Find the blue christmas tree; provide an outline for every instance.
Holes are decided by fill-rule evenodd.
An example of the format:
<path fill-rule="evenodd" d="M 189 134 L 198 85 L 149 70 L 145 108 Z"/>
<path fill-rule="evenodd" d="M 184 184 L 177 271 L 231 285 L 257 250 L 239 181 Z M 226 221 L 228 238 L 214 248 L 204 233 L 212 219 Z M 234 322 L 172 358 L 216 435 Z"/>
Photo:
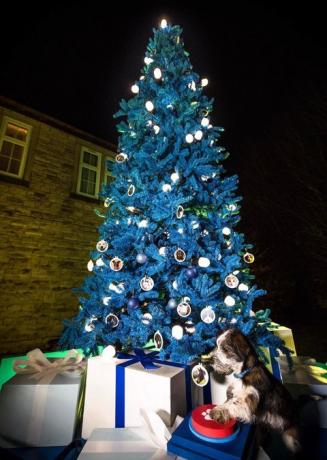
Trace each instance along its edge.
<path fill-rule="evenodd" d="M 204 94 L 208 79 L 202 79 L 194 72 L 181 38 L 181 27 L 168 25 L 164 19 L 149 42 L 140 79 L 131 86 L 133 96 L 127 101 L 122 99 L 117 116 L 125 119 L 118 124 L 119 138 L 118 152 L 113 172 L 116 180 L 102 189 L 105 208 L 104 222 L 99 229 L 99 240 L 88 264 L 91 273 L 86 279 L 81 289 L 80 308 L 77 316 L 66 324 L 60 343 L 66 347 L 82 348 L 89 354 L 97 354 L 98 346 L 110 344 L 121 350 L 144 346 L 152 338 L 163 356 L 185 363 L 213 349 L 218 332 L 231 326 L 240 328 L 257 347 L 262 345 L 285 350 L 282 341 L 266 328 L 269 323 L 268 313 L 255 315 L 252 310 L 253 300 L 265 293 L 253 284 L 254 277 L 250 272 L 250 265 L 254 260 L 250 245 L 245 242 L 244 235 L 234 230 L 239 220 L 240 198 L 237 194 L 237 176 L 227 176 L 221 162 L 229 155 L 218 142 L 223 128 L 212 126 L 210 119 L 213 102 Z"/>

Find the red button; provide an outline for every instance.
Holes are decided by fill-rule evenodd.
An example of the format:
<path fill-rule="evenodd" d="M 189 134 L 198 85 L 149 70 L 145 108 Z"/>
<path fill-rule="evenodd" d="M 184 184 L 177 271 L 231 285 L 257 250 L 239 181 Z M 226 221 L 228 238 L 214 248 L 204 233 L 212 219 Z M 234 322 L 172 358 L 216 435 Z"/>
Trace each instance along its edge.
<path fill-rule="evenodd" d="M 215 407 L 215 404 L 205 404 L 207 405 L 202 405 L 193 410 L 191 417 L 192 421 L 192 425 L 195 431 L 200 434 L 207 437 L 216 438 L 224 438 L 232 435 L 235 429 L 236 419 L 232 419 L 225 424 L 219 423 L 211 419 L 204 418 L 211 413 L 206 411 Z"/>

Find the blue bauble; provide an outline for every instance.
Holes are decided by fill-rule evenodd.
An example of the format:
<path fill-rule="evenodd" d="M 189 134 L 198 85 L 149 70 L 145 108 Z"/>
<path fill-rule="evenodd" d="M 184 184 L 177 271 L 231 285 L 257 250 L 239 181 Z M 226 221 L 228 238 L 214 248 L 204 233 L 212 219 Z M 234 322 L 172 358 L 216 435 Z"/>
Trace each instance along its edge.
<path fill-rule="evenodd" d="M 128 301 L 128 308 L 135 308 L 139 307 L 140 304 L 139 299 L 135 298 L 130 298 Z"/>
<path fill-rule="evenodd" d="M 136 255 L 136 260 L 139 264 L 143 264 L 146 263 L 147 259 L 147 256 L 145 254 L 140 253 Z"/>
<path fill-rule="evenodd" d="M 186 276 L 191 279 L 196 277 L 197 275 L 197 269 L 194 267 L 189 267 L 186 271 Z"/>
<path fill-rule="evenodd" d="M 177 301 L 173 298 L 171 298 L 168 302 L 167 306 L 169 307 L 167 308 L 173 309 L 177 307 Z"/>

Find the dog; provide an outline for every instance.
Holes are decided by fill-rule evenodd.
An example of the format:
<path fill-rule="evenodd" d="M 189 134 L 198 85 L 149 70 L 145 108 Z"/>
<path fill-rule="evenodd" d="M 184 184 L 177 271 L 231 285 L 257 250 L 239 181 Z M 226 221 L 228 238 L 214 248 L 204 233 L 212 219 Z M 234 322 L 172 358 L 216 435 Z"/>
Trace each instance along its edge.
<path fill-rule="evenodd" d="M 297 415 L 295 405 L 291 396 L 284 386 L 270 373 L 259 359 L 254 348 L 246 336 L 237 329 L 229 329 L 219 335 L 216 342 L 217 346 L 211 354 L 212 367 L 219 374 L 233 374 L 231 379 L 232 383 L 227 387 L 226 402 L 213 408 L 210 415 L 216 422 L 225 423 L 232 418 L 248 423 L 257 423 L 267 428 L 271 428 L 280 432 L 287 448 L 294 453 L 301 453 L 297 424 Z"/>

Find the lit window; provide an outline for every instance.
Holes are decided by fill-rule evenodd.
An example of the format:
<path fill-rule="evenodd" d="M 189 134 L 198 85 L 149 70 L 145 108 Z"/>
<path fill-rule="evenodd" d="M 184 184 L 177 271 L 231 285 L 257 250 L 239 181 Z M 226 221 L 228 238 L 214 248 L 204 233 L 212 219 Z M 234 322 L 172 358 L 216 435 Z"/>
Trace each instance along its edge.
<path fill-rule="evenodd" d="M 80 159 L 77 192 L 83 195 L 96 198 L 98 197 L 100 181 L 101 165 L 101 154 L 99 153 L 83 147 L 81 151 L 81 155 Z"/>
<path fill-rule="evenodd" d="M 21 122 L 8 117 L 4 117 L 1 128 L 0 135 L 0 173 L 7 175 L 21 178 L 23 177 L 29 143 L 32 127 Z"/>

